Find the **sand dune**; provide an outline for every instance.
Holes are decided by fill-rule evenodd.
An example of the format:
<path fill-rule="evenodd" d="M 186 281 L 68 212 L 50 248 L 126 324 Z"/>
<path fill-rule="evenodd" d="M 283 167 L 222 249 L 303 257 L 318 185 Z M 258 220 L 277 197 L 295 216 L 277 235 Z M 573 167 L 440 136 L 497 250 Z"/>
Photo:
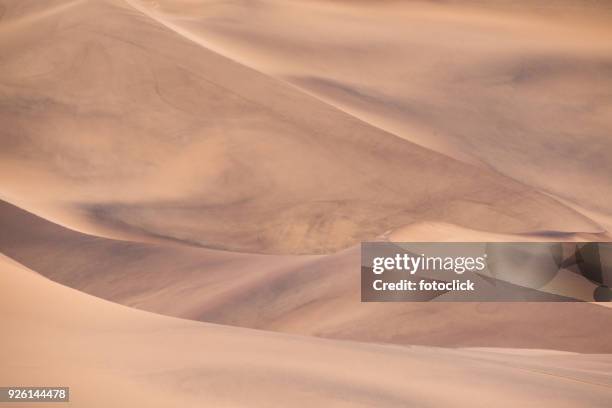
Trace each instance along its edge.
<path fill-rule="evenodd" d="M 287 72 L 280 79 L 226 57 L 145 13 L 132 7 L 141 3 L 116 0 L 54 3 L 43 7 L 39 1 L 2 1 L 0 52 L 2 144 L 0 167 L 2 197 L 67 226 L 100 235 L 121 237 L 128 233 L 216 248 L 266 253 L 319 253 L 343 249 L 395 227 L 425 220 L 448 222 L 481 230 L 508 233 L 547 231 L 602 233 L 603 226 L 525 183 L 531 176 L 514 181 L 485 166 L 469 164 L 414 144 L 371 124 L 295 87 L 284 79 L 287 75 L 320 84 L 331 84 L 328 78 L 314 78 L 306 73 Z M 600 186 L 598 197 L 608 197 L 606 185 L 581 183 L 571 191 L 584 191 L 587 197 L 594 197 L 588 185 Z M 208 10 L 242 10 L 236 6 L 189 2 L 191 6 Z M 312 3 L 303 2 L 304 12 L 321 14 L 325 25 L 335 23 Z M 286 59 L 313 69 L 302 59 L 299 47 L 290 42 L 284 46 L 296 51 L 296 56 Z M 284 12 L 279 3 L 257 2 L 262 12 Z M 582 154 L 580 158 L 602 165 L 598 174 L 608 174 L 607 162 Z M 568 166 L 563 177 L 580 181 L 582 172 Z M 541 148 L 533 146 L 539 162 L 549 163 Z M 374 63 L 386 77 L 390 65 Z M 589 147 L 601 152 L 607 145 L 596 142 Z M 337 54 L 333 40 L 323 51 Z M 434 113 L 427 98 L 420 105 Z M 499 164 L 504 162 L 497 153 L 490 158 Z M 454 138 L 448 137 L 454 151 L 458 151 Z M 359 49 L 342 57 L 358 57 Z M 345 84 L 331 87 L 344 93 Z M 268 55 L 256 45 L 253 52 Z M 362 65 L 365 74 L 375 68 Z M 480 141 L 465 139 L 471 147 Z M 322 57 L 335 67 L 334 58 Z M 218 20 L 233 19 L 220 13 Z M 257 12 L 248 21 L 257 22 Z M 506 134 L 492 139 L 504 141 Z M 507 154 L 512 148 L 499 146 Z M 192 24 L 199 24 L 196 13 Z"/>
<path fill-rule="evenodd" d="M 254 4 L 199 1 L 153 1 L 131 0 L 145 12 L 171 24 L 216 51 L 289 83 L 377 127 L 459 160 L 493 169 L 525 184 L 589 208 L 611 214 L 609 203 L 612 196 L 611 167 L 608 155 L 612 148 L 609 136 L 612 132 L 612 43 L 612 8 L 608 2 L 570 0 L 566 1 L 509 2 L 469 1 L 419 2 L 286 1 L 264 0 Z"/>
<path fill-rule="evenodd" d="M 246 327 L 353 340 L 446 346 L 479 346 L 550 349 L 590 352 L 612 352 L 612 332 L 606 329 L 612 322 L 610 310 L 595 305 L 564 303 L 490 304 L 466 303 L 449 305 L 445 303 L 411 303 L 381 304 L 360 302 L 360 255 L 358 247 L 325 256 L 291 256 L 243 254 L 174 245 L 128 242 L 89 236 L 60 227 L 3 202 L 0 206 L 0 251 L 55 281 L 108 300 L 150 311 L 185 318 Z M 401 239 L 413 237 L 431 237 L 415 226 L 414 236 L 404 231 Z M 432 237 L 450 236 L 451 228 L 447 227 Z"/>
<path fill-rule="evenodd" d="M 53 283 L 3 257 L 0 261 L 0 309 L 12 313 L 2 313 L 0 321 L 4 329 L 0 351 L 4 369 L 0 371 L 0 382 L 8 384 L 42 383 L 71 386 L 72 406 L 102 407 L 115 406 L 191 406 L 274 407 L 278 406 L 399 407 L 416 404 L 474 406 L 472 387 L 478 388 L 478 404 L 500 406 L 537 405 L 606 407 L 612 395 L 612 361 L 609 355 L 589 355 L 542 352 L 519 353 L 485 350 L 458 350 L 370 345 L 308 338 L 211 325 L 153 315 L 105 302 Z"/>
<path fill-rule="evenodd" d="M 246 1 L 177 0 L 0 0 L 0 362 L 0 384 L 70 385 L 74 406 L 221 407 L 329 406 L 348 407 L 467 406 L 609 406 L 612 399 L 612 310 L 591 303 L 360 303 L 360 240 L 398 241 L 612 241 L 612 42 L 612 7 L 605 2 L 578 0 L 518 2 L 471 0 L 428 1 L 268 0 Z M 561 296 L 571 274 L 561 275 L 545 289 Z M 592 283 L 586 282 L 584 300 L 592 294 Z"/>

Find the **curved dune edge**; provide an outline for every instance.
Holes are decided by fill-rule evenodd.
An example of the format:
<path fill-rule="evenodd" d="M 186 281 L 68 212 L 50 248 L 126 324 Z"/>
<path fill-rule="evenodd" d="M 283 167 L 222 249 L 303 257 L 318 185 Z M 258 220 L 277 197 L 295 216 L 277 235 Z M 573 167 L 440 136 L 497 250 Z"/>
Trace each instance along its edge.
<path fill-rule="evenodd" d="M 558 242 L 587 241 L 602 242 L 609 241 L 611 237 L 608 232 L 600 233 L 570 232 L 563 233 L 556 231 L 535 231 L 527 233 L 506 234 L 480 230 L 465 227 L 449 223 L 433 222 L 421 221 L 395 229 L 383 234 L 383 238 L 392 242 Z"/>
<path fill-rule="evenodd" d="M 610 165 L 603 152 L 612 149 L 607 135 L 612 131 L 607 91 L 612 84 L 608 69 L 612 48 L 608 41 L 612 8 L 605 2 L 505 2 L 460 1 L 442 2 L 391 2 L 261 1 L 255 8 L 244 4 L 201 1 L 128 0 L 137 9 L 191 40 L 243 64 L 294 86 L 374 126 L 454 159 L 494 170 L 539 190 L 611 215 L 608 203 L 612 194 L 609 181 Z"/>
<path fill-rule="evenodd" d="M 401 303 L 385 304 L 360 302 L 360 255 L 358 246 L 327 256 L 289 256 L 245 254 L 176 245 L 157 244 L 112 240 L 78 233 L 49 222 L 9 204 L 0 202 L 0 252 L 59 283 L 114 302 L 162 314 L 207 322 L 315 336 L 372 342 L 462 347 L 496 347 L 552 349 L 591 353 L 612 352 L 612 331 L 604 329 L 612 324 L 612 314 L 609 309 L 582 303 L 484 303 Z M 448 228 L 440 230 L 445 236 Z"/>
<path fill-rule="evenodd" d="M 612 312 L 592 304 L 415 303 L 365 304 L 360 302 L 358 242 L 365 239 L 491 241 L 612 240 L 610 137 L 612 121 L 608 89 L 612 89 L 609 15 L 594 7 L 593 15 L 566 14 L 557 22 L 548 14 L 480 8 L 484 0 L 453 0 L 449 2 L 147 0 L 0 0 L 0 305 L 0 385 L 70 385 L 75 407 L 319 407 L 494 406 L 609 407 L 612 393 Z M 581 5 L 583 0 L 563 0 L 564 5 Z"/>
<path fill-rule="evenodd" d="M 0 153 L 0 180 L 2 196 L 74 229 L 125 239 L 132 236 L 242 252 L 308 254 L 334 252 L 402 225 L 425 220 L 450 223 L 500 233 L 547 231 L 603 233 L 602 225 L 543 193 L 548 189 L 530 184 L 535 172 L 510 178 L 487 166 L 474 166 L 402 139 L 309 94 L 284 80 L 222 56 L 119 0 L 74 2 L 68 9 L 29 0 L 3 0 L 7 10 L 0 25 L 7 24 L 0 39 L 0 51 L 7 59 L 0 67 L 4 105 L 0 117 L 8 130 L 1 136 L 5 147 Z M 591 184 L 582 182 L 584 171 L 571 171 L 551 180 L 569 180 L 567 191 L 578 192 Z M 585 198 L 606 197 L 607 184 L 598 182 L 600 194 L 584 194 Z M 544 164 L 548 149 L 529 150 Z M 39 16 L 35 24 L 27 24 L 28 15 Z M 606 160 L 601 165 L 601 174 L 606 175 Z M 187 2 L 196 7 L 209 2 Z"/>
<path fill-rule="evenodd" d="M 424 403 L 434 405 L 473 406 L 472 387 L 478 385 L 479 402 L 486 405 L 511 406 L 534 404 L 541 406 L 605 406 L 612 396 L 612 358 L 608 355 L 589 355 L 554 353 L 534 351 L 523 356 L 492 351 L 438 349 L 425 347 L 395 347 L 315 339 L 197 323 L 137 311 L 103 301 L 53 283 L 2 257 L 0 261 L 0 309 L 12 311 L 1 315 L 0 320 L 4 330 L 0 355 L 3 362 L 0 379 L 3 384 L 51 384 L 71 387 L 72 407 L 138 406 L 159 407 L 176 406 L 193 407 L 205 405 L 241 407 L 331 406 L 336 407 L 396 407 Z"/>

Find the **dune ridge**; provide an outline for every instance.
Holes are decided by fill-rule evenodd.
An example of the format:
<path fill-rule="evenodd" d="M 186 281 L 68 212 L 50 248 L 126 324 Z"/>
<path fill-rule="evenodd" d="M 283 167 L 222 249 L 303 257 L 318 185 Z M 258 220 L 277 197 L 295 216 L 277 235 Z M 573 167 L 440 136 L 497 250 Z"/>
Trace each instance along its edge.
<path fill-rule="evenodd" d="M 360 257 L 359 246 L 332 255 L 300 256 L 244 254 L 171 244 L 120 241 L 85 235 L 51 223 L 7 203 L 0 203 L 0 251 L 52 280 L 96 296 L 132 307 L 172 316 L 237 326 L 349 340 L 458 347 L 499 347 L 553 349 L 586 352 L 612 352 L 612 332 L 602 329 L 612 324 L 610 309 L 590 304 L 556 303 L 484 304 L 410 303 L 384 304 L 360 302 Z M 468 232 L 451 226 L 421 225 L 396 232 L 398 240 L 453 238 L 454 233 L 469 239 Z M 473 236 L 493 241 L 501 237 L 476 231 Z M 527 237 L 514 237 L 523 242 Z"/>
<path fill-rule="evenodd" d="M 612 381 L 609 375 L 612 363 L 609 355 L 589 355 L 533 351 L 515 355 L 512 350 L 498 352 L 489 350 L 449 350 L 424 347 L 397 347 L 333 341 L 219 326 L 159 316 L 112 304 L 55 284 L 2 256 L 0 260 L 0 309 L 12 311 L 0 318 L 5 329 L 0 354 L 5 370 L 0 371 L 0 382 L 60 384 L 71 387 L 71 404 L 77 406 L 100 407 L 132 405 L 163 406 L 180 404 L 186 407 L 202 405 L 264 407 L 286 406 L 289 400 L 293 406 L 394 407 L 418 404 L 473 406 L 470 389 L 478 386 L 480 403 L 501 406 L 528 404 L 583 405 L 604 407 L 612 396 Z"/>
<path fill-rule="evenodd" d="M 494 170 L 544 192 L 610 215 L 609 162 L 603 153 L 612 149 L 607 136 L 612 130 L 610 103 L 612 47 L 609 42 L 612 8 L 604 2 L 492 2 L 453 1 L 449 2 L 342 2 L 264 1 L 256 8 L 238 4 L 156 1 L 153 8 L 148 1 L 130 0 L 141 10 L 222 54 L 296 86 L 328 103 L 391 133 L 456 159 Z M 249 19 L 236 23 L 249 13 Z"/>
<path fill-rule="evenodd" d="M 304 407 L 508 406 L 607 407 L 612 399 L 612 310 L 593 303 L 360 303 L 360 241 L 612 241 L 612 42 L 612 6 L 586 0 L 515 2 L 468 0 L 431 1 L 263 0 L 0 0 L 0 327 L 0 384 L 46 384 L 71 386 L 73 406 Z M 594 283 L 563 270 L 544 290 L 561 298 L 568 281 L 584 290 L 576 299 L 591 300 Z"/>
<path fill-rule="evenodd" d="M 190 40 L 122 2 L 101 0 L 80 3 L 21 29 L 11 28 L 0 42 L 3 57 L 2 122 L 8 124 L 2 136 L 4 146 L 1 163 L 3 195 L 40 214 L 74 229 L 105 236 L 145 236 L 211 248 L 260 253 L 330 253 L 399 226 L 425 220 L 450 223 L 491 232 L 520 233 L 536 230 L 595 233 L 605 232 L 601 225 L 538 190 L 488 168 L 467 164 L 392 135 L 313 97 L 285 81 L 229 59 Z M 25 7 L 23 2 L 3 1 L 9 17 L 16 4 Z"/>

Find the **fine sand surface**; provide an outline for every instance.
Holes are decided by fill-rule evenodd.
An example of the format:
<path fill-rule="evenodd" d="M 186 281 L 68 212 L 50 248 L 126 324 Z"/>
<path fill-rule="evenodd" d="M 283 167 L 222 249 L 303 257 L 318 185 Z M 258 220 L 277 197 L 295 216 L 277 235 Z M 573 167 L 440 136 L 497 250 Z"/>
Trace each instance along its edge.
<path fill-rule="evenodd" d="M 360 303 L 360 242 L 365 240 L 418 241 L 612 241 L 612 3 L 604 1 L 576 0 L 543 1 L 201 0 L 0 0 L 0 385 L 70 385 L 74 406 L 81 407 L 313 407 L 500 406 L 609 407 L 612 400 L 612 309 L 589 303 Z M 565 270 L 544 289 L 560 297 L 571 280 L 588 302 L 594 285 Z"/>
<path fill-rule="evenodd" d="M 58 285 L 2 256 L 0 260 L 0 311 L 11 311 L 0 316 L 3 331 L 0 353 L 3 366 L 0 376 L 1 384 L 53 384 L 71 387 L 71 406 L 86 407 L 136 406 L 159 407 L 177 406 L 188 407 L 313 407 L 495 406 L 607 407 L 612 397 L 612 357 L 608 355 L 589 355 L 544 351 L 472 350 L 387 346 L 326 340 L 219 326 L 160 316 L 119 306 Z"/>
<path fill-rule="evenodd" d="M 583 207 L 612 215 L 612 162 L 609 158 L 612 143 L 612 2 L 595 0 L 479 1 L 466 0 L 439 1 L 309 1 L 261 0 L 256 3 L 179 0 L 129 0 L 143 12 L 208 48 L 292 85 L 376 127 L 452 158 L 497 171 L 526 185 L 570 201 Z"/>
<path fill-rule="evenodd" d="M 0 203 L 0 251 L 36 271 L 60 283 L 115 302 L 154 312 L 185 318 L 253 328 L 363 341 L 448 346 L 535 348 L 576 351 L 588 353 L 612 353 L 612 314 L 609 309 L 592 304 L 556 303 L 360 303 L 360 253 L 358 247 L 327 256 L 293 256 L 242 254 L 176 245 L 120 241 L 90 236 L 71 231 L 5 203 Z M 450 237 L 451 228 L 438 226 L 439 230 Z M 418 237 L 427 236 L 423 229 L 415 227 Z M 496 239 L 480 233 L 479 238 Z"/>
<path fill-rule="evenodd" d="M 421 6 L 400 8 L 393 1 L 373 10 L 370 2 L 237 2 L 197 1 L 147 2 L 115 0 L 58 1 L 4 0 L 0 2 L 0 120 L 2 124 L 0 159 L 0 197 L 72 228 L 120 238 L 128 234 L 238 251 L 273 253 L 330 253 L 401 226 L 426 220 L 500 233 L 550 232 L 605 233 L 606 227 L 582 213 L 581 207 L 610 215 L 609 114 L 609 43 L 597 40 L 597 24 L 576 37 L 571 24 L 554 43 L 559 27 L 527 21 L 477 14 Z M 550 93 L 561 81 L 565 94 Z M 579 208 L 563 203 L 550 194 L 569 200 Z"/>

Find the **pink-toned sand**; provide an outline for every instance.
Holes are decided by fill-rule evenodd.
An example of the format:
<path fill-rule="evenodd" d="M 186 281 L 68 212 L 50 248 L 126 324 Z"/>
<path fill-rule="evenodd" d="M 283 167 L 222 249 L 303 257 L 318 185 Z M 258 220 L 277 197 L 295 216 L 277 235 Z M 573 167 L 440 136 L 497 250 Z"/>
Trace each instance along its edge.
<path fill-rule="evenodd" d="M 507 304 L 485 303 L 360 303 L 360 255 L 358 246 L 331 255 L 302 256 L 243 254 L 172 244 L 130 242 L 89 236 L 63 228 L 6 203 L 0 203 L 0 251 L 57 282 L 118 303 L 162 314 L 229 325 L 351 340 L 444 346 L 531 348 L 565 350 L 592 353 L 612 353 L 612 314 L 609 309 L 586 303 L 515 303 Z M 453 237 L 451 229 L 441 226 L 430 226 Z M 414 237 L 428 237 L 424 227 Z M 495 237 L 480 233 L 479 237 L 494 241 Z M 462 236 L 468 239 L 470 231 L 463 231 Z"/>
<path fill-rule="evenodd" d="M 86 407 L 134 406 L 163 407 L 167 406 L 287 407 L 335 406 L 339 407 L 465 406 L 478 406 L 607 406 L 612 396 L 612 358 L 608 355 L 589 355 L 548 351 L 479 350 L 389 346 L 317 339 L 199 323 L 146 313 L 107 302 L 58 285 L 4 257 L 0 261 L 2 326 L 0 382 L 4 384 L 51 384 L 71 387 L 71 406 Z"/>
<path fill-rule="evenodd" d="M 609 406 L 612 369 L 612 310 L 591 303 L 551 304 L 362 304 L 359 300 L 359 241 L 370 239 L 420 241 L 612 241 L 612 29 L 612 8 L 608 3 L 577 0 L 514 2 L 469 0 L 433 1 L 264 0 L 250 1 L 176 0 L 0 0 L 0 253 L 0 362 L 0 385 L 71 385 L 74 406 L 488 406 Z M 571 275 L 562 275 L 545 289 L 560 294 Z M 589 300 L 590 283 L 578 282 Z"/>

